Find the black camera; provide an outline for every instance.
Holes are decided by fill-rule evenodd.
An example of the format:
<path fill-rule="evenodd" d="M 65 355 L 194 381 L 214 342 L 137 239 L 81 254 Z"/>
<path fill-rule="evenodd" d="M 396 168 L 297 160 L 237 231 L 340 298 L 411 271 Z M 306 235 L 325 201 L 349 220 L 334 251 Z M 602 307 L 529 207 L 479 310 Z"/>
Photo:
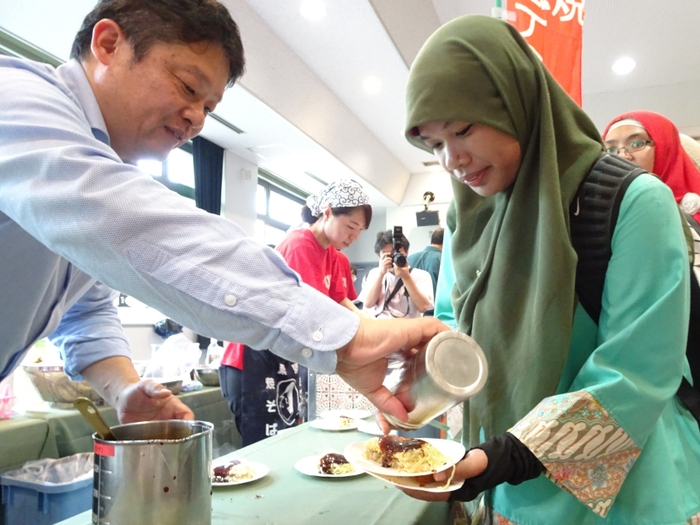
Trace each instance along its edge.
<path fill-rule="evenodd" d="M 392 245 L 393 249 L 392 258 L 393 263 L 398 267 L 405 267 L 407 264 L 407 257 L 399 251 L 403 248 L 405 251 L 405 247 L 403 243 L 404 235 L 403 237 L 402 226 L 394 226 L 392 236 Z"/>

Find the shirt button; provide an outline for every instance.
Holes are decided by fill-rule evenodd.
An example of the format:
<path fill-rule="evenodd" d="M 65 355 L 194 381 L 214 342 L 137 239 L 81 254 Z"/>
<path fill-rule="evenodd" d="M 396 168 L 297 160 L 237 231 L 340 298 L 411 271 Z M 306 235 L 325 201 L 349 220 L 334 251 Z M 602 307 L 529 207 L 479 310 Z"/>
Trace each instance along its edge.
<path fill-rule="evenodd" d="M 312 338 L 315 342 L 319 342 L 323 339 L 323 335 L 321 331 L 322 330 L 317 330 L 312 334 Z"/>
<path fill-rule="evenodd" d="M 313 354 L 313 351 L 309 348 L 304 348 L 301 353 L 302 353 L 302 356 L 306 358 L 310 358 Z"/>
<path fill-rule="evenodd" d="M 479 277 L 481 273 L 481 270 L 476 270 L 476 276 Z"/>
<path fill-rule="evenodd" d="M 237 299 L 233 294 L 229 294 L 225 296 L 225 301 L 226 305 L 231 306 L 235 306 L 237 302 Z"/>

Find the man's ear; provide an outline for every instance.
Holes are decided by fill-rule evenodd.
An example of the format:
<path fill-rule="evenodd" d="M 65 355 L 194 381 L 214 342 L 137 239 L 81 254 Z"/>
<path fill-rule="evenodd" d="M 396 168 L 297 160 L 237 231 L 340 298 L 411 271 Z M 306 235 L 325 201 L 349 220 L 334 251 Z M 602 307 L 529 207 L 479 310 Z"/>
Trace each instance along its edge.
<path fill-rule="evenodd" d="M 108 65 L 112 62 L 119 47 L 126 42 L 126 38 L 119 25 L 114 21 L 110 19 L 102 19 L 96 23 L 93 29 L 91 44 L 91 52 L 98 62 L 104 65 Z"/>

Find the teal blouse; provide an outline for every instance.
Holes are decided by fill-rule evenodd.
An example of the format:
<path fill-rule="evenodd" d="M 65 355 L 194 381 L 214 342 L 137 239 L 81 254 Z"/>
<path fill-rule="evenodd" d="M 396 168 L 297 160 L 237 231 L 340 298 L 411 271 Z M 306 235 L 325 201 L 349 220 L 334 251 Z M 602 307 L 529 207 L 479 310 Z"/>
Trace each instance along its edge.
<path fill-rule="evenodd" d="M 544 400 L 510 429 L 546 466 L 546 474 L 516 486 L 504 484 L 487 494 L 484 502 L 507 523 L 526 525 L 562 523 L 632 525 L 684 525 L 700 519 L 700 432 L 697 422 L 675 396 L 682 374 L 689 378 L 689 369 L 685 354 L 689 308 L 689 265 L 678 211 L 666 194 L 671 191 L 655 177 L 643 174 L 630 185 L 623 200 L 612 243 L 613 253 L 606 277 L 600 322 L 597 326 L 580 305 L 576 308 L 567 364 L 555 395 Z M 436 316 L 448 324 L 455 325 L 449 300 L 454 279 L 448 228 L 436 296 Z"/>

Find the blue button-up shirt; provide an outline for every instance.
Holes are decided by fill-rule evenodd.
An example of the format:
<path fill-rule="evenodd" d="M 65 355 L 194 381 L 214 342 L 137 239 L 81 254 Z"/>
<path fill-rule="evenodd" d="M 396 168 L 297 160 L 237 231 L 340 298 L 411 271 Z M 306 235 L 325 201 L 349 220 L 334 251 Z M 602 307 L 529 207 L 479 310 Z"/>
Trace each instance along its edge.
<path fill-rule="evenodd" d="M 336 350 L 348 342 L 356 332 L 360 318 L 303 283 L 276 252 L 250 239 L 233 221 L 201 211 L 135 167 L 124 163 L 109 146 L 109 137 L 100 109 L 80 63 L 74 60 L 57 68 L 29 61 L 0 57 L 0 380 L 10 373 L 27 349 L 39 338 L 49 336 L 62 350 L 68 375 L 76 379 L 83 368 L 106 357 L 131 355 L 113 301 L 115 288 L 140 300 L 196 332 L 222 340 L 232 340 L 270 351 L 324 373 L 335 370 Z"/>

